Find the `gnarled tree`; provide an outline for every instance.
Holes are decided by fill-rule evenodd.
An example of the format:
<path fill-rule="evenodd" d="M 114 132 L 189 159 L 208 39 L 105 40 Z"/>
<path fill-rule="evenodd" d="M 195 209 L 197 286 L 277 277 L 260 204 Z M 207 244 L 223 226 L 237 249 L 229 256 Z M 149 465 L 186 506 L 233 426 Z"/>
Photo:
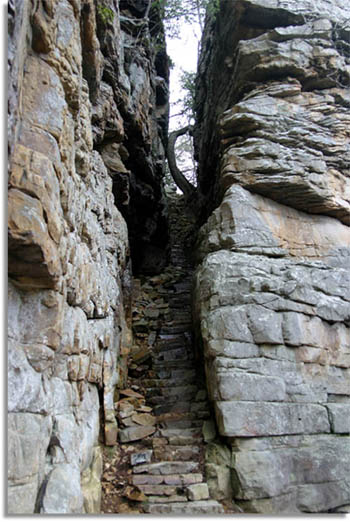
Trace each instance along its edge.
<path fill-rule="evenodd" d="M 191 135 L 193 128 L 189 125 L 187 126 L 172 132 L 169 134 L 168 143 L 167 153 L 168 161 L 170 172 L 175 182 L 178 187 L 184 194 L 187 199 L 192 198 L 196 193 L 196 189 L 186 178 L 177 166 L 175 150 L 175 144 L 178 137 L 187 133 L 188 131 Z"/>

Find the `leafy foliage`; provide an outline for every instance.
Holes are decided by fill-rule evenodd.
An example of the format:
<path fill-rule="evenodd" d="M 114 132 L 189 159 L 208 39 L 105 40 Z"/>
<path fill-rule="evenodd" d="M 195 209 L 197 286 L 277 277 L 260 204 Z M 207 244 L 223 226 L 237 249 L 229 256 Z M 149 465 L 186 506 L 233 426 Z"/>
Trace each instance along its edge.
<path fill-rule="evenodd" d="M 180 108 L 180 115 L 185 115 L 187 119 L 189 124 L 194 117 L 194 107 L 195 85 L 196 73 L 191 71 L 182 70 L 180 78 L 180 82 L 181 88 L 184 93 L 182 97 L 176 103 Z"/>
<path fill-rule="evenodd" d="M 168 36 L 174 38 L 179 36 L 179 25 L 182 21 L 189 23 L 198 22 L 203 31 L 204 21 L 207 12 L 210 15 L 215 15 L 219 7 L 220 0 L 153 0 L 152 6 L 158 9 L 164 22 Z"/>

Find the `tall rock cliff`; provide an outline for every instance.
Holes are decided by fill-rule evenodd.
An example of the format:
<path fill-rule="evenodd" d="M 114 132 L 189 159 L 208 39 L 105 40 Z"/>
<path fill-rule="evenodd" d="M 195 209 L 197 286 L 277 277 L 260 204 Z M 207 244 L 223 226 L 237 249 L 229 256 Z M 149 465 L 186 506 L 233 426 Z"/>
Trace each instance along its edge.
<path fill-rule="evenodd" d="M 107 444 L 115 444 L 117 428 L 113 409 L 114 391 L 125 375 L 125 357 L 130 347 L 130 295 L 131 257 L 135 271 L 158 271 L 166 259 L 167 222 L 162 183 L 168 112 L 168 66 L 161 21 L 154 9 L 146 19 L 148 1 L 86 0 L 11 0 L 9 4 L 9 315 L 9 439 L 9 485 L 8 508 L 10 513 L 90 513 L 99 511 L 101 462 L 99 437 Z"/>
<path fill-rule="evenodd" d="M 205 201 L 215 209 L 200 230 L 198 247 L 199 265 L 196 277 L 195 303 L 198 333 L 202 343 L 210 398 L 215 406 L 216 422 L 220 436 L 208 454 L 208 468 L 217 498 L 234 498 L 244 511 L 261 513 L 344 512 L 350 509 L 349 465 L 350 397 L 349 377 L 350 357 L 350 173 L 349 115 L 350 57 L 349 7 L 346 1 L 246 0 L 223 1 L 214 21 L 208 22 L 202 43 L 197 90 L 196 151 L 200 163 L 199 188 Z"/>

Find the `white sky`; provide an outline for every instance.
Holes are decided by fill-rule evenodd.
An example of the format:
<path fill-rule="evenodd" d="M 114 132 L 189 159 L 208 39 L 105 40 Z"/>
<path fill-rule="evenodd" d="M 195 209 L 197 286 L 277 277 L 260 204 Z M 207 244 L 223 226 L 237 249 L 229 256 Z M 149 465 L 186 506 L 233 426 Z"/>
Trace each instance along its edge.
<path fill-rule="evenodd" d="M 181 69 L 191 72 L 195 72 L 197 68 L 197 60 L 200 31 L 199 24 L 187 24 L 183 23 L 180 32 L 180 38 L 167 39 L 167 52 L 176 66 L 170 70 L 170 115 L 175 114 L 180 110 L 174 104 L 181 96 L 181 89 L 179 81 L 181 72 Z M 170 130 L 173 130 L 183 125 L 179 118 L 174 117 L 170 119 Z"/>

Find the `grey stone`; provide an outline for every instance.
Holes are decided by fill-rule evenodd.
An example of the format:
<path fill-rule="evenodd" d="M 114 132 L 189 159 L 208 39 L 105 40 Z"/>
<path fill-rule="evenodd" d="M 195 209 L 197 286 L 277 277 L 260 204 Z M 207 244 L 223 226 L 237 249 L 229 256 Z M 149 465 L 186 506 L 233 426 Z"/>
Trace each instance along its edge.
<path fill-rule="evenodd" d="M 147 498 L 150 504 L 156 504 L 171 503 L 178 503 L 181 505 L 187 501 L 187 496 L 182 493 L 178 493 L 173 495 L 167 496 L 163 496 L 163 494 L 159 495 L 149 495 Z"/>
<path fill-rule="evenodd" d="M 282 327 L 282 315 L 270 310 L 266 310 L 264 307 L 252 306 L 249 309 L 248 314 L 250 327 L 254 340 L 256 344 L 283 344 Z"/>
<path fill-rule="evenodd" d="M 305 484 L 316 485 L 326 484 L 346 479 L 348 462 L 347 448 L 347 441 L 333 435 L 299 435 L 301 436 L 278 437 L 259 439 L 249 439 L 239 442 L 232 455 L 234 472 L 232 476 L 235 497 L 239 499 L 252 499 L 272 497 L 277 498 L 292 487 Z M 313 466 L 308 466 L 311 461 Z"/>
<path fill-rule="evenodd" d="M 83 497 L 80 482 L 80 470 L 69 464 L 62 463 L 55 467 L 49 476 L 43 500 L 41 513 L 48 514 L 68 514 L 81 513 L 83 509 Z"/>
<path fill-rule="evenodd" d="M 209 443 L 206 447 L 205 454 L 205 458 L 206 462 L 214 463 L 220 465 L 231 466 L 231 452 L 228 446 L 221 442 L 216 441 Z"/>
<path fill-rule="evenodd" d="M 8 504 L 8 515 L 26 515 L 34 513 L 36 499 L 38 491 L 38 482 L 36 478 L 34 480 L 24 484 L 13 485 L 9 485 L 8 492 L 7 500 Z"/>
<path fill-rule="evenodd" d="M 293 450 L 289 451 L 271 451 L 267 450 L 265 451 L 243 451 L 233 454 L 233 460 L 234 470 L 232 483 L 234 491 L 235 498 L 240 499 L 253 499 L 271 497 L 275 497 L 284 493 L 293 482 L 293 457 L 295 456 Z"/>
<path fill-rule="evenodd" d="M 209 498 L 209 494 L 208 485 L 205 483 L 202 483 L 198 484 L 188 485 L 186 489 L 188 498 L 191 501 L 196 501 L 205 500 Z"/>
<path fill-rule="evenodd" d="M 214 500 L 204 500 L 200 501 L 186 502 L 163 504 L 149 504 L 145 509 L 147 513 L 154 514 L 162 514 L 164 513 L 178 515 L 196 515 L 223 514 L 224 512 L 223 506 L 218 502 Z"/>
<path fill-rule="evenodd" d="M 131 204 L 135 211 L 132 219 L 140 222 L 144 258 L 155 238 L 157 256 L 151 255 L 152 269 L 165 256 L 166 218 L 164 191 L 160 186 L 165 152 L 159 136 L 166 131 L 166 93 L 160 109 L 156 99 L 153 56 L 144 55 L 129 69 L 124 56 L 125 35 L 120 32 L 118 6 L 111 6 L 113 23 L 107 24 L 105 34 L 109 57 L 105 60 L 101 52 L 97 23 L 100 14 L 93 7 L 82 12 L 77 2 L 62 0 L 54 9 L 50 3 L 29 13 L 27 3 L 15 1 L 10 9 L 9 36 L 10 132 L 9 273 L 15 284 L 9 283 L 9 461 L 11 506 L 25 513 L 33 512 L 37 490 L 43 486 L 44 475 L 49 479 L 44 498 L 44 512 L 95 512 L 100 502 L 98 459 L 96 451 L 100 429 L 99 415 L 106 420 L 105 441 L 110 443 L 116 434 L 116 424 L 110 421 L 116 384 L 125 378 L 126 351 L 130 348 L 131 336 L 129 317 L 131 290 L 131 269 L 127 224 L 117 208 L 112 186 L 118 184 L 118 205 L 129 205 L 128 172 L 125 165 L 128 156 L 142 150 L 140 160 L 148 172 L 147 187 L 135 172 L 132 198 L 145 197 L 145 204 L 152 202 L 152 216 Z M 136 131 L 137 138 L 126 145 L 122 112 Z M 77 490 L 81 479 L 84 486 L 84 508 Z M 158 79 L 166 90 L 167 79 L 157 70 Z M 116 93 L 120 86 L 124 94 L 117 104 Z M 136 34 L 131 47 L 137 49 L 140 42 Z M 101 81 L 102 71 L 108 71 L 106 81 Z M 29 40 L 34 53 L 27 53 Z M 52 436 L 59 444 L 49 444 Z"/>
<path fill-rule="evenodd" d="M 175 446 L 168 444 L 155 449 L 154 451 L 155 457 L 157 461 L 165 461 L 172 460 L 170 461 L 191 460 L 198 460 L 200 453 L 200 446 Z"/>
<path fill-rule="evenodd" d="M 206 348 L 209 355 L 221 355 L 227 357 L 237 358 L 250 357 L 258 357 L 260 352 L 259 351 L 259 347 L 254 344 L 247 343 L 235 342 L 224 340 L 212 340 L 207 343 Z"/>
<path fill-rule="evenodd" d="M 203 434 L 203 438 L 206 443 L 210 442 L 214 440 L 216 436 L 216 427 L 215 423 L 213 419 L 208 419 L 203 422 L 202 432 Z"/>
<path fill-rule="evenodd" d="M 180 462 L 174 461 L 172 462 L 164 462 L 147 464 L 135 466 L 133 470 L 134 473 L 149 473 L 152 475 L 160 475 L 183 474 L 187 474 L 193 471 L 198 469 L 198 462 Z"/>
<path fill-rule="evenodd" d="M 217 500 L 231 499 L 233 492 L 231 482 L 231 469 L 224 465 L 219 465 L 211 462 L 207 462 L 205 466 L 206 477 L 210 495 L 210 498 Z"/>
<path fill-rule="evenodd" d="M 151 461 L 153 450 L 147 450 L 138 453 L 134 453 L 130 455 L 130 461 L 132 466 L 139 464 L 148 463 Z"/>
<path fill-rule="evenodd" d="M 184 445 L 193 444 L 200 439 L 202 435 L 201 430 L 194 428 L 186 428 L 184 429 L 164 429 L 160 430 L 161 435 L 168 439 L 169 444 L 176 445 Z"/>
<path fill-rule="evenodd" d="M 297 493 L 298 489 L 296 487 L 292 487 L 287 491 L 280 495 L 274 497 L 248 500 L 236 500 L 237 505 L 242 509 L 244 513 L 255 513 L 267 515 L 276 515 L 280 516 L 282 514 L 287 516 L 294 515 L 300 515 L 300 510 L 297 506 Z"/>
<path fill-rule="evenodd" d="M 277 435 L 299 433 L 328 433 L 330 429 L 327 412 L 325 408 L 319 405 L 310 404 L 260 402 L 238 401 L 234 402 L 224 401 L 217 401 L 215 405 L 216 414 L 219 431 L 221 435 L 230 437 L 251 436 Z"/>
<path fill-rule="evenodd" d="M 61 454 L 61 459 L 65 462 L 73 463 L 79 453 L 81 441 L 80 434 L 73 414 L 65 414 L 61 415 L 58 415 L 53 418 L 53 433 L 58 440 L 61 448 L 56 447 L 55 449 L 64 451 L 62 456 Z"/>
<path fill-rule="evenodd" d="M 306 484 L 298 486 L 298 497 L 297 504 L 300 510 L 304 512 L 315 513 L 319 513 L 349 503 L 350 496 L 348 482 L 346 479 L 337 481 L 321 483 L 322 484 Z"/>
<path fill-rule="evenodd" d="M 164 479 L 164 477 L 159 475 L 145 475 L 139 474 L 141 475 L 133 475 L 132 478 L 132 482 L 133 484 L 138 486 L 145 485 L 157 485 L 162 483 Z"/>
<path fill-rule="evenodd" d="M 156 485 L 158 484 L 150 485 L 152 484 L 149 484 L 145 485 L 139 485 L 138 487 L 145 495 L 149 495 L 162 496 L 160 495 L 168 496 L 172 496 L 176 494 L 177 487 L 175 486 L 171 486 L 160 484 Z"/>
<path fill-rule="evenodd" d="M 350 404 L 335 404 L 330 403 L 326 405 L 329 414 L 332 433 L 350 433 Z"/>
<path fill-rule="evenodd" d="M 184 485 L 193 484 L 202 482 L 203 478 L 202 474 L 200 473 L 195 473 L 191 472 L 190 474 L 170 475 L 164 475 L 163 478 L 165 484 L 169 484 Z"/>
<path fill-rule="evenodd" d="M 275 257 L 285 256 L 291 254 L 299 256 L 314 257 L 316 253 L 330 259 L 338 255 L 340 264 L 343 256 L 343 268 L 347 266 L 349 253 L 343 252 L 344 247 L 349 249 L 349 232 L 347 227 L 333 218 L 324 216 L 312 216 L 288 206 L 272 201 L 265 197 L 250 193 L 242 187 L 235 185 L 227 189 L 223 201 L 210 217 L 205 225 L 200 229 L 198 257 L 201 259 L 210 252 L 234 248 L 236 251 L 259 255 L 264 254 Z M 289 226 L 290 220 L 297 222 L 299 227 L 293 229 Z"/>
<path fill-rule="evenodd" d="M 10 412 L 22 411 L 26 412 L 47 414 L 50 410 L 52 398 L 45 393 L 45 389 L 43 385 L 43 379 L 40 373 L 36 372 L 28 362 L 22 345 L 17 342 L 10 340 L 8 350 L 8 407 Z"/>
<path fill-rule="evenodd" d="M 119 438 L 121 443 L 129 442 L 142 439 L 148 436 L 153 434 L 156 430 L 153 426 L 136 426 L 134 427 L 130 427 L 119 430 Z"/>
<path fill-rule="evenodd" d="M 348 65 L 332 38 L 332 28 L 346 18 L 340 5 L 295 1 L 245 0 L 243 12 L 223 2 L 220 12 L 220 46 L 215 47 L 217 35 L 207 28 L 199 64 L 200 73 L 197 85 L 197 104 L 196 153 L 199 159 L 199 184 L 208 194 L 208 201 L 216 192 L 218 204 L 198 233 L 194 312 L 202 340 L 209 397 L 214 404 L 219 434 L 229 439 L 232 446 L 232 480 L 233 496 L 245 512 L 269 514 L 335 511 L 349 502 L 344 494 L 344 467 L 349 453 L 343 448 L 348 430 L 349 306 L 350 213 L 348 168 L 349 144 L 344 142 L 349 100 L 335 93 L 347 90 L 329 78 L 330 70 L 349 76 Z M 269 28 L 262 34 L 242 39 L 243 26 L 253 27 L 255 18 L 269 20 Z M 322 492 L 332 482 L 340 491 L 332 496 Z M 219 471 L 212 469 L 214 491 Z M 348 37 L 348 29 L 338 36 L 344 43 Z M 208 462 L 207 466 L 225 466 L 224 462 Z M 215 187 L 209 175 L 216 168 Z M 219 85 L 230 85 L 225 92 L 215 88 Z M 235 19 L 235 28 L 230 22 L 232 15 Z M 225 59 L 220 50 L 226 48 Z"/>
<path fill-rule="evenodd" d="M 92 461 L 90 467 L 82 473 L 81 482 L 84 506 L 85 513 L 92 514 L 96 514 L 100 513 L 101 507 L 101 499 L 102 495 L 101 478 L 103 465 L 102 450 L 100 447 L 95 447 L 93 452 Z"/>
<path fill-rule="evenodd" d="M 28 413 L 10 413 L 8 419 L 8 478 L 10 482 L 15 484 L 24 481 L 39 484 L 41 480 L 44 469 L 45 457 L 50 440 L 52 425 L 52 421 L 51 417 Z M 27 497 L 32 487 L 31 485 L 24 496 Z M 16 506 L 11 506 L 9 502 L 9 509 L 16 509 Z"/>
<path fill-rule="evenodd" d="M 227 306 L 227 307 L 213 311 L 208 316 L 205 322 L 203 321 L 202 329 L 204 338 L 208 339 L 212 338 L 217 339 L 224 339 L 230 341 L 253 342 L 253 337 L 248 327 L 248 323 L 245 308 L 240 308 Z"/>
<path fill-rule="evenodd" d="M 222 372 L 217 374 L 219 396 L 221 400 L 254 401 L 283 401 L 286 397 L 286 389 L 285 384 L 282 378 L 267 376 L 269 377 L 244 372 L 231 370 L 224 373 Z"/>

